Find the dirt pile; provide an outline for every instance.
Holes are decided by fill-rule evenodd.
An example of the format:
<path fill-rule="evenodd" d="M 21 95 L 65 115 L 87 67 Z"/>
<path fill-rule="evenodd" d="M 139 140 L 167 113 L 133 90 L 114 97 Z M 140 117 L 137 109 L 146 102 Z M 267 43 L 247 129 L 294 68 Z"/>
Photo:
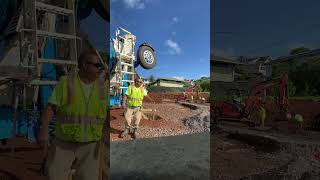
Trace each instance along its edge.
<path fill-rule="evenodd" d="M 149 97 L 153 99 L 156 103 L 162 103 L 164 99 L 168 99 L 173 100 L 175 101 L 184 99 L 184 97 L 183 93 L 149 93 Z M 150 100 L 146 98 L 145 97 L 144 102 L 150 102 Z"/>
<path fill-rule="evenodd" d="M 157 103 L 161 103 L 165 100 L 171 100 L 175 101 L 184 100 L 184 94 L 182 93 L 149 93 L 149 97 L 150 97 Z M 202 92 L 198 94 L 200 97 L 205 99 L 206 102 L 209 102 L 209 93 Z M 145 97 L 144 102 L 150 102 L 150 100 L 146 98 Z M 195 98 L 195 94 L 194 92 L 194 96 Z"/>
<path fill-rule="evenodd" d="M 184 124 L 192 130 L 197 132 L 202 131 L 210 131 L 210 115 L 209 108 L 201 108 L 197 110 L 196 109 L 197 113 L 196 114 L 190 117 L 186 118 L 183 120 Z"/>
<path fill-rule="evenodd" d="M 178 104 L 172 103 L 165 103 L 157 104 L 145 103 L 144 106 L 144 108 L 149 109 L 154 109 L 156 110 L 156 114 L 162 118 L 167 121 L 172 121 L 179 122 L 186 118 L 191 116 L 194 115 L 194 112 L 190 109 Z"/>

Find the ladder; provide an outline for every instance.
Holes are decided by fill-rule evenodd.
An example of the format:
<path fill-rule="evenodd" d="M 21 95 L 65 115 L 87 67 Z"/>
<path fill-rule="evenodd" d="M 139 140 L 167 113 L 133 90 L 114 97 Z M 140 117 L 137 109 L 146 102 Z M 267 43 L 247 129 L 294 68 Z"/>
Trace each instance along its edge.
<path fill-rule="evenodd" d="M 60 65 L 68 73 L 76 72 L 77 68 L 77 60 L 78 56 L 77 49 L 77 40 L 82 40 L 77 36 L 76 25 L 76 17 L 75 0 L 66 0 L 64 3 L 64 7 L 53 5 L 52 6 L 48 0 L 46 2 L 37 0 L 24 0 L 22 3 L 22 11 L 21 15 L 23 20 L 22 20 L 19 31 L 20 37 L 20 59 L 21 61 L 20 66 L 28 69 L 28 73 L 29 77 L 33 77 L 27 82 L 27 85 L 35 87 L 34 91 L 33 102 L 36 103 L 38 99 L 40 86 L 54 85 L 58 84 L 56 80 L 47 80 L 42 77 L 42 65 L 49 64 Z M 49 38 L 55 40 L 56 49 L 59 49 L 58 40 L 63 40 L 68 42 L 69 52 L 69 57 L 65 59 L 48 59 L 40 57 L 39 52 L 43 53 L 43 47 L 42 47 Z M 56 31 L 56 19 L 59 15 L 64 19 L 68 19 L 67 27 L 67 31 L 62 33 Z M 54 56 L 57 56 L 56 52 Z"/>
<path fill-rule="evenodd" d="M 130 84 L 134 83 L 135 75 L 136 75 L 135 71 L 134 62 L 135 57 L 134 50 L 136 37 L 130 32 L 120 27 L 119 27 L 116 32 L 116 37 L 114 45 L 115 45 L 117 60 L 118 58 L 117 65 L 115 71 L 117 76 L 116 81 L 119 85 L 120 83 L 119 89 L 121 90 L 126 89 L 129 87 L 124 85 L 126 84 L 124 83 L 130 83 Z M 127 79 L 125 79 L 125 75 L 129 75 Z M 122 33 L 126 33 L 122 36 L 120 34 Z"/>
<path fill-rule="evenodd" d="M 43 85 L 55 85 L 58 81 L 50 81 L 42 79 L 41 75 L 42 71 L 42 64 L 51 64 L 60 65 L 65 68 L 71 67 L 71 71 L 75 71 L 77 66 L 77 39 L 79 39 L 76 34 L 75 0 L 66 0 L 67 8 L 57 6 L 35 0 L 23 0 L 23 28 L 19 30 L 22 35 L 23 40 L 26 34 L 29 37 L 26 44 L 29 44 L 29 49 L 27 53 L 31 60 L 24 67 L 30 68 L 35 73 L 31 73 L 35 78 L 29 82 L 30 85 L 34 85 L 38 86 Z M 69 41 L 69 59 L 47 59 L 39 57 L 39 48 L 42 48 L 39 45 L 39 41 L 42 37 L 45 43 L 47 38 L 51 38 L 57 40 L 65 40 Z M 59 15 L 63 16 L 68 18 L 68 32 L 64 33 L 60 33 L 56 32 L 55 24 L 56 22 L 54 17 L 50 22 L 49 15 L 53 15 L 55 17 Z M 49 21 L 49 22 L 46 28 L 47 29 L 39 28 L 41 24 L 38 23 L 39 19 L 41 19 L 41 14 L 44 19 Z"/>

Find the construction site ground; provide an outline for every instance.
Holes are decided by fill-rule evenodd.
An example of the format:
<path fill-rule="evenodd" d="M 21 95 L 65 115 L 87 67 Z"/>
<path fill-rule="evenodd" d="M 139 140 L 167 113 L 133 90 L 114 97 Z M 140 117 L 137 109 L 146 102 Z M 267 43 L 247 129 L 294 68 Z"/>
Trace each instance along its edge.
<path fill-rule="evenodd" d="M 209 113 L 210 105 L 209 103 L 190 103 L 183 101 L 183 94 L 173 93 L 154 93 L 149 95 L 156 103 L 148 101 L 144 102 L 144 109 L 155 109 L 155 118 L 156 119 L 152 120 L 152 112 L 145 112 L 143 117 L 140 123 L 139 134 L 139 138 L 149 138 L 178 135 L 209 131 L 210 123 Z M 111 109 L 110 113 L 111 119 L 110 125 L 111 129 L 111 137 L 112 141 L 125 140 L 133 139 L 131 136 L 127 136 L 124 138 L 119 138 L 120 133 L 124 130 L 125 126 L 124 109 L 116 107 Z M 199 113 L 203 115 L 203 117 L 198 117 Z"/>
<path fill-rule="evenodd" d="M 212 178 L 222 180 L 250 180 L 277 179 L 281 180 L 286 179 L 294 179 L 307 180 L 320 179 L 320 138 L 319 125 L 320 103 L 315 101 L 295 100 L 290 100 L 289 110 L 293 115 L 297 113 L 302 114 L 304 118 L 302 126 L 293 121 L 282 120 L 277 113 L 277 105 L 269 101 L 267 104 L 267 117 L 266 122 L 267 130 L 262 130 L 258 128 L 250 128 L 245 124 L 233 122 L 221 122 L 213 129 L 211 139 L 211 158 Z"/>
<path fill-rule="evenodd" d="M 124 129 L 124 122 L 123 109 L 113 108 L 110 113 L 111 117 L 110 121 L 111 129 L 111 179 L 129 179 L 133 179 L 165 179 L 170 178 L 177 179 L 198 179 L 194 177 L 201 177 L 201 179 L 209 179 L 210 156 L 209 145 L 209 126 L 210 122 L 209 115 L 209 103 L 200 104 L 186 103 L 182 105 L 176 102 L 182 95 L 170 94 L 163 97 L 155 95 L 156 103 L 145 102 L 145 108 L 149 109 L 156 108 L 156 116 L 155 120 L 148 119 L 148 112 L 139 125 L 141 125 L 140 137 L 137 141 L 128 136 L 122 139 L 118 137 L 119 133 Z M 43 161 L 43 156 L 42 151 L 36 143 L 31 144 L 23 137 L 17 137 L 0 146 L 0 177 L 3 178 L 10 173 L 11 179 L 24 180 L 32 179 L 33 180 L 44 180 L 47 178 L 40 175 L 40 171 Z M 13 142 L 16 148 L 14 156 L 11 155 L 10 147 Z M 158 173 L 150 173 L 156 171 Z"/>
<path fill-rule="evenodd" d="M 43 161 L 43 152 L 40 147 L 36 144 L 32 144 L 27 142 L 26 138 L 22 137 L 16 137 L 18 138 L 8 140 L 7 143 L 0 146 L 0 179 L 9 180 L 45 180 L 46 178 L 40 174 Z M 15 152 L 12 154 L 11 150 L 12 144 L 15 148 Z"/>

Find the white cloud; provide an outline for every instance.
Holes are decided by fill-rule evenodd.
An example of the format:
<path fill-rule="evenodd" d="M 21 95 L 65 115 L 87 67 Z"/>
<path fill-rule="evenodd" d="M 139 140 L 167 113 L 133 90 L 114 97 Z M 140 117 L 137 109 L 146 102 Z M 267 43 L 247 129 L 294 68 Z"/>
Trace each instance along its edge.
<path fill-rule="evenodd" d="M 173 78 L 180 80 L 184 80 L 185 78 L 182 76 L 173 76 Z"/>
<path fill-rule="evenodd" d="M 170 48 L 169 53 L 172 55 L 177 55 L 181 54 L 182 51 L 180 47 L 177 42 L 175 42 L 169 39 L 170 40 L 166 40 L 165 44 Z"/>
<path fill-rule="evenodd" d="M 178 23 L 179 20 L 178 17 L 173 17 L 172 19 L 173 23 Z"/>
<path fill-rule="evenodd" d="M 144 3 L 140 3 L 137 7 L 137 9 L 144 9 L 145 8 L 145 4 Z"/>
<path fill-rule="evenodd" d="M 144 0 L 123 0 L 124 4 L 129 8 L 138 9 L 144 9 L 145 7 L 145 5 Z"/>

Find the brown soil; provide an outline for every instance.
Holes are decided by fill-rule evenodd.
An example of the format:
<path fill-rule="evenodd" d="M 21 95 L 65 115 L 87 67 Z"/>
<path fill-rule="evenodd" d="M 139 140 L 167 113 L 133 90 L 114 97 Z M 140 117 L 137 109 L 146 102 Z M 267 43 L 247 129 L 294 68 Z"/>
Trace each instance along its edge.
<path fill-rule="evenodd" d="M 260 173 L 265 172 L 273 168 L 278 168 L 286 164 L 288 162 L 284 159 L 282 159 L 275 155 L 267 153 L 263 153 L 255 151 L 253 147 L 239 141 L 227 138 L 225 134 L 216 134 L 211 137 L 211 151 L 212 175 L 213 179 L 226 180 L 236 180 L 256 173 Z"/>
<path fill-rule="evenodd" d="M 163 102 L 163 101 L 168 99 L 176 101 L 183 100 L 186 98 L 184 97 L 183 93 L 149 93 L 149 97 L 150 97 L 157 103 L 159 103 Z M 208 102 L 209 100 L 209 93 L 201 92 L 203 93 L 199 93 L 199 96 L 205 98 L 205 101 Z M 145 99 L 144 102 L 150 102 L 149 99 Z M 195 92 L 194 95 L 195 97 Z"/>
<path fill-rule="evenodd" d="M 290 100 L 289 105 L 289 110 L 293 117 L 296 114 L 300 114 L 303 116 L 304 120 L 302 126 L 304 130 L 320 130 L 320 118 L 319 120 L 320 112 L 320 102 L 313 101 L 299 100 Z M 271 102 L 267 102 L 267 116 L 266 123 L 270 125 L 279 127 L 279 129 L 293 131 L 299 128 L 298 124 L 292 121 L 276 121 L 279 120 L 279 114 L 277 113 L 278 109 L 278 106 Z"/>
<path fill-rule="evenodd" d="M 110 124 L 111 129 L 110 131 L 111 135 L 111 139 L 112 141 L 119 140 L 127 140 L 132 139 L 128 136 L 124 137 L 123 139 L 119 138 L 119 134 L 124 130 L 124 124 L 125 120 L 124 115 L 124 109 L 116 108 L 112 109 L 111 108 L 110 115 L 111 119 Z M 142 118 L 140 122 L 140 127 L 153 129 L 156 128 L 175 130 L 185 129 L 185 127 L 182 121 L 173 120 L 173 118 L 167 119 L 161 118 L 162 119 L 154 120 L 150 120 Z M 161 117 L 164 115 L 162 110 L 159 109 L 163 109 L 165 105 L 160 105 L 154 104 L 149 106 L 149 108 L 154 107 L 153 108 L 157 109 L 157 114 Z M 174 113 L 180 113 L 175 110 L 179 109 L 177 108 L 173 108 L 171 109 L 172 110 L 168 109 L 166 111 L 168 115 L 164 117 L 167 118 L 171 115 L 170 114 L 174 115 Z M 180 109 L 181 114 L 184 112 L 188 111 L 186 107 L 185 109 Z M 144 105 L 148 108 L 148 104 Z M 173 117 L 176 118 L 178 117 Z"/>
<path fill-rule="evenodd" d="M 17 179 L 22 180 L 45 180 L 46 178 L 40 175 L 40 171 L 41 165 L 43 161 L 42 156 L 42 151 L 38 145 L 28 143 L 26 139 L 22 137 L 18 137 L 13 140 L 9 140 L 7 144 L 0 146 L 0 171 L 14 175 Z M 13 156 L 12 156 L 10 147 L 13 143 L 15 147 L 15 152 Z"/>

